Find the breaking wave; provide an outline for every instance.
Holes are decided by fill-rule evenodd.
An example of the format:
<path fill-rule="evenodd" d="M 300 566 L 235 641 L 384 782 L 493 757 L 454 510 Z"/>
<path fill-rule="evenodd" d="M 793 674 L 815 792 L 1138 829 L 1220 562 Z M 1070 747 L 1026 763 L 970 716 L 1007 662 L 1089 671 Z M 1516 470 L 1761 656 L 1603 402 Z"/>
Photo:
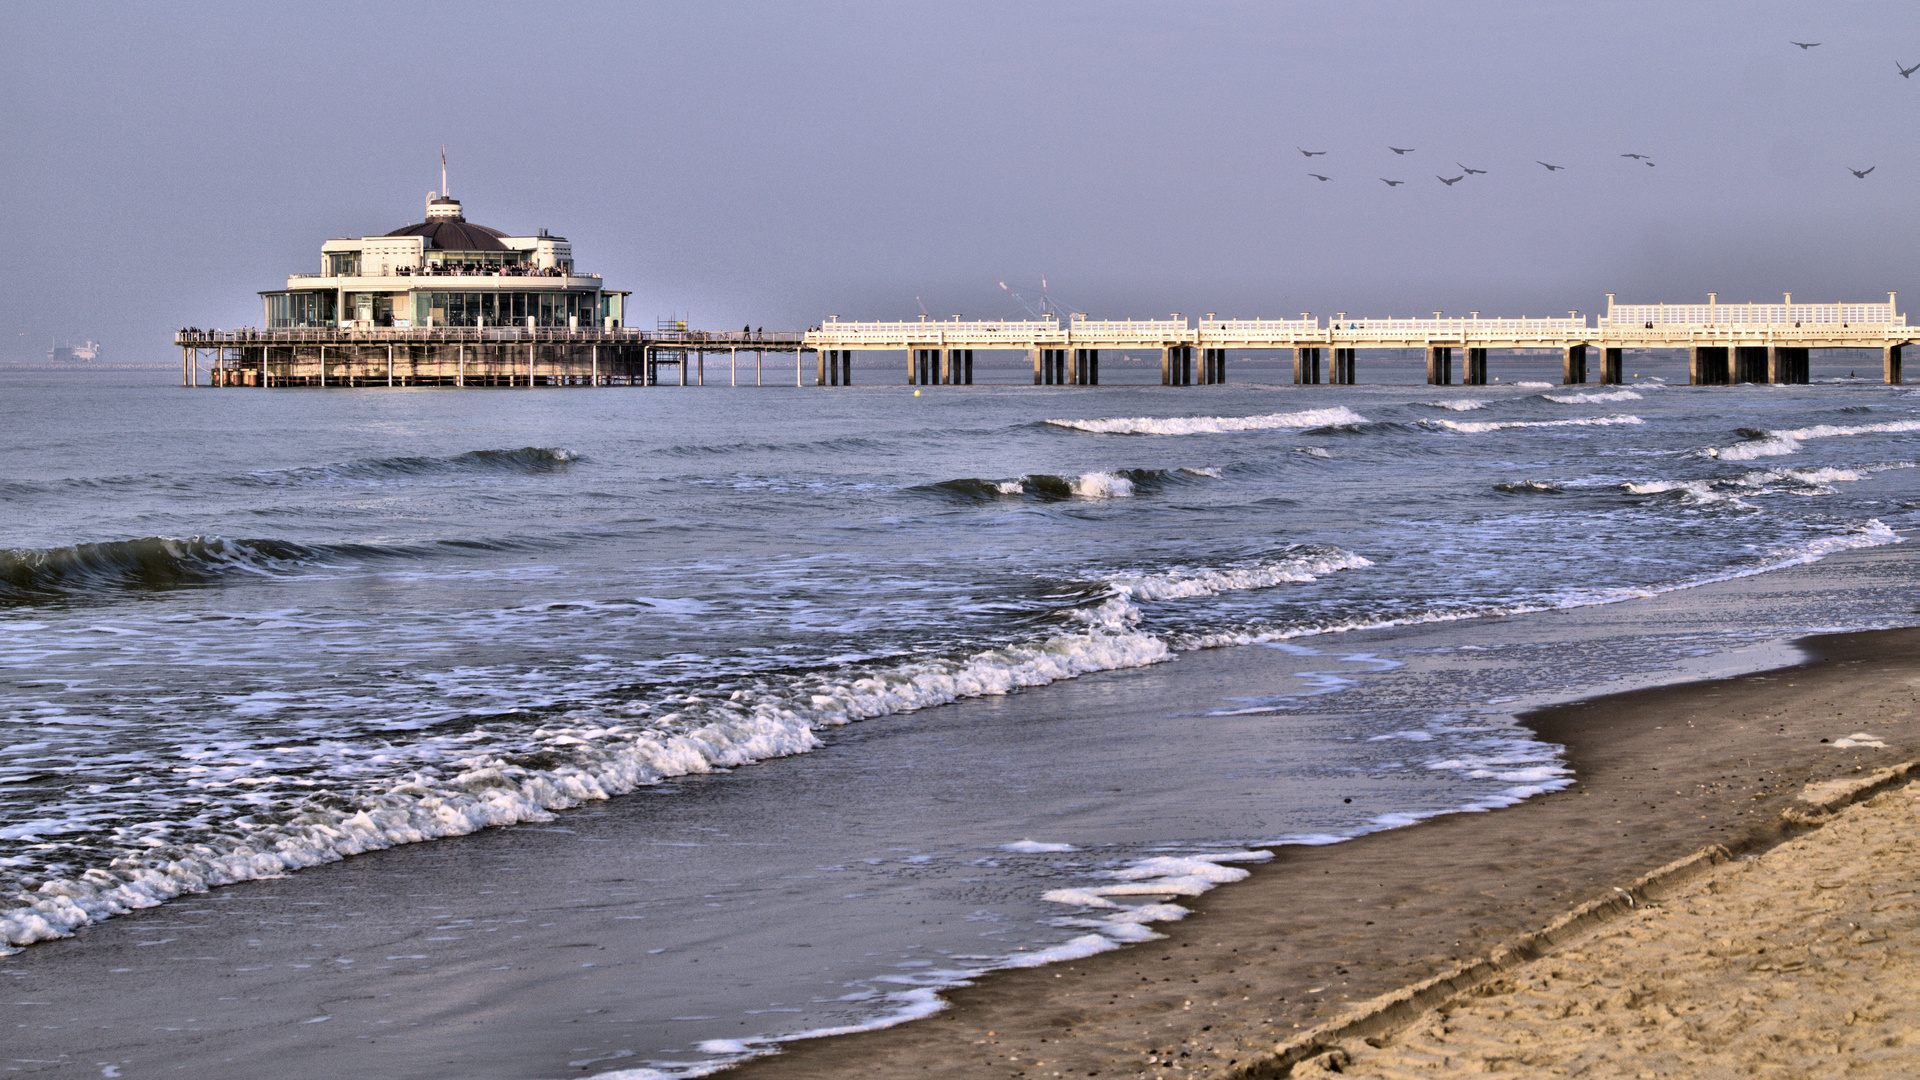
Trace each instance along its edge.
<path fill-rule="evenodd" d="M 1638 425 L 1645 422 L 1639 417 L 1631 415 L 1615 415 L 1611 416 L 1576 418 L 1542 421 L 1495 421 L 1473 422 L 1442 420 L 1422 420 L 1421 424 L 1434 428 L 1463 433 L 1485 433 L 1510 429 L 1582 426 Z"/>
<path fill-rule="evenodd" d="M 1509 494 L 1557 494 L 1563 491 L 1562 485 L 1553 481 L 1528 480 L 1524 481 L 1496 484 L 1494 490 Z"/>
<path fill-rule="evenodd" d="M 554 812 L 683 776 L 809 751 L 821 745 L 819 729 L 1078 677 L 1088 673 L 1158 664 L 1175 655 L 1167 641 L 1141 629 L 1137 599 L 1177 599 L 1312 580 L 1314 574 L 1372 565 L 1364 558 L 1332 548 L 1301 551 L 1277 562 L 1247 567 L 1120 576 L 1096 584 L 1086 605 L 1066 612 L 1070 625 L 1061 632 L 960 655 L 926 656 L 886 666 L 854 665 L 810 672 L 766 674 L 649 703 L 572 708 L 527 731 L 486 724 L 385 749 L 380 777 L 343 777 L 325 791 L 288 778 L 326 773 L 337 747 L 327 742 L 280 748 L 269 763 L 245 757 L 197 769 L 198 801 L 212 808 L 220 789 L 244 788 L 247 800 L 232 820 L 168 843 L 132 824 L 114 829 L 114 860 L 73 877 L 49 870 L 36 884 L 34 867 L 16 859 L 0 866 L 15 884 L 0 910 L 0 944 L 16 947 L 69 935 L 86 924 L 223 884 L 268 877 L 396 845 L 470 833 L 489 826 L 549 820 Z M 32 840 L 34 825 L 27 822 L 7 829 L 9 838 Z"/>
<path fill-rule="evenodd" d="M 1092 471 L 1073 476 L 1046 474 L 1029 474 L 1010 479 L 960 478 L 927 485 L 922 489 L 952 498 L 976 502 L 1028 499 L 1041 501 L 1094 500 L 1129 497 L 1179 484 L 1221 478 L 1220 469 L 1207 467 L 1183 467 L 1176 469 L 1128 469 L 1108 471 Z"/>
<path fill-rule="evenodd" d="M 1702 451 L 1705 456 L 1722 460 L 1751 460 L 1763 457 L 1788 455 L 1797 452 L 1805 441 L 1824 438 L 1883 433 L 1899 433 L 1920 431 L 1920 420 L 1905 420 L 1856 425 L 1817 425 L 1794 429 L 1770 431 L 1743 428 L 1738 431 L 1747 441 L 1722 447 L 1708 447 Z"/>
<path fill-rule="evenodd" d="M 1545 400 L 1563 404 L 1586 404 L 1609 403 L 1644 399 L 1642 395 L 1632 390 L 1624 390 L 1576 393 L 1567 395 L 1543 394 L 1539 396 Z"/>
<path fill-rule="evenodd" d="M 1109 434 L 1184 435 L 1328 427 L 1370 423 L 1366 418 L 1343 406 L 1329 408 L 1243 417 L 1221 417 L 1213 416 L 1160 418 L 1148 417 L 1085 419 L 1048 419 L 1045 424 L 1087 432 Z"/>

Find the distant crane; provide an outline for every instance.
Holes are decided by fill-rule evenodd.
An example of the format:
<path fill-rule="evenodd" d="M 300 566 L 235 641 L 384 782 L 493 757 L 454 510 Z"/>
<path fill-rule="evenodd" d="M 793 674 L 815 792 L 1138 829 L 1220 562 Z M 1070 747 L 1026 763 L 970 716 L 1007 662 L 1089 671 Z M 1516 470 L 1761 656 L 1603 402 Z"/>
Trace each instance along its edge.
<path fill-rule="evenodd" d="M 1003 281 L 996 281 L 1002 289 L 1036 319 L 1057 318 L 1071 319 L 1073 313 L 1060 307 L 1051 300 L 1046 280 L 1043 276 L 1041 280 L 1041 292 L 1037 307 L 1021 294 L 1013 290 Z"/>

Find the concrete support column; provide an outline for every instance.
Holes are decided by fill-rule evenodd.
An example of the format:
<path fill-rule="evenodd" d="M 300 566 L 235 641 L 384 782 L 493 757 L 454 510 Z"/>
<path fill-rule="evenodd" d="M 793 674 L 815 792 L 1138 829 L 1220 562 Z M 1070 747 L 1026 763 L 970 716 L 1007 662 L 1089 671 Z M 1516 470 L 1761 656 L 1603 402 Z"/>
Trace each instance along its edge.
<path fill-rule="evenodd" d="M 1584 343 L 1566 346 L 1563 350 L 1563 384 L 1568 385 L 1584 384 L 1587 380 L 1587 347 Z"/>
<path fill-rule="evenodd" d="M 1463 385 L 1486 385 L 1488 381 L 1486 355 L 1488 350 L 1480 347 L 1469 347 L 1464 349 Z"/>
<path fill-rule="evenodd" d="M 1726 385 L 1730 378 L 1728 348 L 1724 346 L 1693 345 L 1689 347 L 1689 385 Z"/>
<path fill-rule="evenodd" d="M 1429 346 L 1426 351 L 1427 384 L 1443 386 L 1452 384 L 1452 346 Z"/>
<path fill-rule="evenodd" d="M 1173 347 L 1162 347 L 1162 386 L 1174 385 L 1173 372 L 1173 357 L 1174 351 Z"/>
<path fill-rule="evenodd" d="M 1316 385 L 1320 383 L 1320 349 L 1316 347 L 1294 347 L 1293 352 L 1293 381 L 1295 385 Z"/>
<path fill-rule="evenodd" d="M 841 350 L 840 354 L 841 368 L 841 386 L 853 386 L 851 375 L 852 371 L 852 359 L 854 354 L 852 350 Z"/>
<path fill-rule="evenodd" d="M 1030 350 L 1033 372 L 1033 385 L 1042 385 L 1042 349 L 1035 348 Z"/>
<path fill-rule="evenodd" d="M 1192 385 L 1194 376 L 1193 347 L 1185 345 L 1164 347 L 1162 357 L 1163 385 L 1182 386 Z"/>
<path fill-rule="evenodd" d="M 1216 385 L 1226 383 L 1226 348 L 1208 348 L 1203 350 L 1201 380 L 1204 385 Z"/>
<path fill-rule="evenodd" d="M 1883 378 L 1886 385 L 1900 385 L 1903 379 L 1902 366 L 1902 358 L 1903 344 L 1891 344 L 1883 347 Z"/>
<path fill-rule="evenodd" d="M 1759 383 L 1768 381 L 1768 349 L 1763 346 L 1736 346 L 1731 348 L 1731 381 L 1735 383 Z"/>
<path fill-rule="evenodd" d="M 1624 382 L 1624 348 L 1608 347 L 1602 349 L 1602 367 L 1599 381 L 1606 385 L 1618 385 Z"/>
<path fill-rule="evenodd" d="M 1332 353 L 1332 382 L 1339 385 L 1353 385 L 1357 382 L 1356 369 L 1356 348 L 1333 348 Z"/>
<path fill-rule="evenodd" d="M 833 374 L 837 377 L 837 359 L 833 359 L 836 350 L 817 350 L 816 355 L 816 385 L 832 385 L 829 374 L 829 363 L 836 364 L 836 369 Z"/>

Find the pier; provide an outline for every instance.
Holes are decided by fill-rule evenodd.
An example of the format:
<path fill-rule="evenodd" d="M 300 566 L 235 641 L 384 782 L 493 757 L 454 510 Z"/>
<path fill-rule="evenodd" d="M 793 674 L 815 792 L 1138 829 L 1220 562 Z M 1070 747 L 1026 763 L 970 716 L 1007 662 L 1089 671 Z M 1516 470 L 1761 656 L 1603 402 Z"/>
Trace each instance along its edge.
<path fill-rule="evenodd" d="M 1619 384 L 1626 349 L 1685 349 L 1691 385 L 1808 382 L 1810 350 L 1840 348 L 1878 350 L 1884 383 L 1901 384 L 1903 349 L 1920 339 L 1889 293 L 1885 303 L 1768 303 L 1720 304 L 1712 293 L 1705 304 L 1620 305 L 1609 293 L 1607 313 L 1591 319 L 1571 311 L 1564 317 L 1433 316 L 1426 318 L 1301 317 L 1294 319 L 1185 318 L 1104 320 L 1090 319 L 843 321 L 834 316 L 807 332 L 641 330 L 613 325 L 384 327 L 355 321 L 342 326 L 180 331 L 183 384 L 223 387 L 512 387 L 708 385 L 708 362 L 722 362 L 724 385 L 785 385 L 790 353 L 792 386 L 805 386 L 810 351 L 814 386 L 854 386 L 857 354 L 889 353 L 904 359 L 906 385 L 972 385 L 976 351 L 1029 353 L 1035 386 L 1099 386 L 1101 352 L 1158 351 L 1164 386 L 1220 385 L 1228 382 L 1233 351 L 1290 352 L 1295 385 L 1351 385 L 1361 381 L 1359 350 L 1422 350 L 1429 385 L 1486 385 L 1491 351 L 1557 350 L 1564 383 Z M 898 385 L 899 374 L 873 379 Z"/>
<path fill-rule="evenodd" d="M 836 315 L 804 335 L 803 345 L 821 355 L 819 385 L 853 385 L 853 356 L 865 352 L 905 353 L 909 385 L 969 384 L 974 350 L 1024 350 L 1031 355 L 1034 385 L 1098 385 L 1101 350 L 1158 350 L 1163 386 L 1225 384 L 1230 349 L 1292 352 L 1294 384 L 1312 385 L 1327 384 L 1350 385 L 1359 382 L 1358 349 L 1419 349 L 1425 353 L 1428 384 L 1486 385 L 1490 350 L 1551 349 L 1561 353 L 1563 383 L 1621 383 L 1625 349 L 1686 349 L 1691 384 L 1806 383 L 1809 349 L 1868 348 L 1880 350 L 1884 382 L 1900 384 L 1903 347 L 1920 339 L 1920 327 L 1908 327 L 1891 291 L 1885 303 L 1796 304 L 1789 293 L 1781 303 L 1720 304 L 1713 293 L 1705 304 L 1619 305 L 1609 293 L 1607 313 L 1591 320 L 1574 311 L 1563 317 L 1482 318 L 1478 311 L 1462 317 L 1435 312 L 1431 318 L 1351 318 L 1343 311 L 1327 319 L 1304 313 L 1297 319 L 1223 319 L 1212 313 L 1192 322 L 1177 313 L 1164 320 L 994 320 L 840 321 Z"/>

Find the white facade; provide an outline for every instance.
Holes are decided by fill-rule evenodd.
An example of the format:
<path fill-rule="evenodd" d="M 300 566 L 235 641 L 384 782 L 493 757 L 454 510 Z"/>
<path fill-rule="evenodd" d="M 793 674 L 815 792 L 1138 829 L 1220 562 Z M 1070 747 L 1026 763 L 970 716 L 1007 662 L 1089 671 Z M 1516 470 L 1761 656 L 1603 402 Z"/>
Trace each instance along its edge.
<path fill-rule="evenodd" d="M 262 292 L 266 327 L 402 327 L 471 326 L 618 327 L 624 325 L 624 292 L 604 290 L 600 277 L 575 271 L 570 242 L 542 231 L 518 237 L 466 222 L 460 201 L 434 191 L 428 195 L 425 221 L 384 235 L 326 240 L 321 246 L 319 273 L 290 275 L 285 289 Z"/>

